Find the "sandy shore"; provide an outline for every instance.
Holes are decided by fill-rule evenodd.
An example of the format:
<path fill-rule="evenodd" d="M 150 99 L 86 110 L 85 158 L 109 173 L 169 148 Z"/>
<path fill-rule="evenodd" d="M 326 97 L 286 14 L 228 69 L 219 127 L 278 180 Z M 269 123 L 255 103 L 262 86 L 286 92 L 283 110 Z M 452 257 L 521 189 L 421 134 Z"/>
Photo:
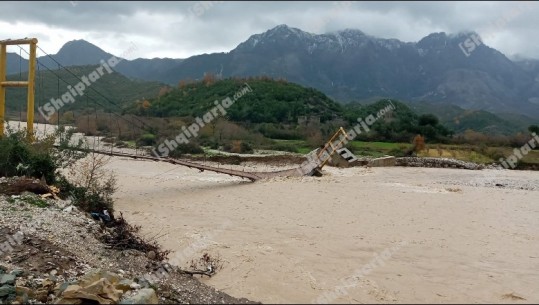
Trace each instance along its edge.
<path fill-rule="evenodd" d="M 203 281 L 231 295 L 269 303 L 309 303 L 321 300 L 337 303 L 375 302 L 438 303 L 456 302 L 539 303 L 539 203 L 537 191 L 513 189 L 505 187 L 470 187 L 463 184 L 497 180 L 539 185 L 538 172 L 518 171 L 504 171 L 485 176 L 485 171 L 414 168 L 358 168 L 344 169 L 328 168 L 325 177 L 281 178 L 250 183 L 237 178 L 173 166 L 169 164 L 114 158 L 109 166 L 119 177 L 116 208 L 131 222 L 142 225 L 148 235 L 165 234 L 159 241 L 179 256 L 186 267 L 190 259 L 198 258 L 205 252 L 220 256 L 225 262 L 224 268 L 215 276 Z"/>

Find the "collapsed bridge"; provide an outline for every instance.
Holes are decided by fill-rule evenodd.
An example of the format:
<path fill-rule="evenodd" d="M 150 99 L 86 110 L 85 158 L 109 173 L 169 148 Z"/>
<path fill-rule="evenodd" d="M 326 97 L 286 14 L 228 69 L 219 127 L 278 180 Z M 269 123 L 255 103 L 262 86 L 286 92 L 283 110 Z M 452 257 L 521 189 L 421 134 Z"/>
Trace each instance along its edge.
<path fill-rule="evenodd" d="M 113 156 L 131 158 L 159 162 L 166 162 L 172 164 L 200 170 L 200 172 L 207 171 L 234 176 L 253 181 L 275 177 L 287 177 L 308 176 L 319 175 L 322 168 L 339 149 L 343 142 L 342 137 L 335 141 L 341 135 L 347 136 L 342 126 L 324 146 L 311 152 L 307 156 L 307 161 L 297 168 L 271 172 L 253 172 L 237 170 L 211 166 L 190 161 L 182 160 L 166 157 L 156 157 L 144 155 L 95 149 L 78 149 L 69 147 L 63 148 L 87 152 L 95 153 Z M 57 145 L 55 147 L 59 148 L 61 146 Z"/>

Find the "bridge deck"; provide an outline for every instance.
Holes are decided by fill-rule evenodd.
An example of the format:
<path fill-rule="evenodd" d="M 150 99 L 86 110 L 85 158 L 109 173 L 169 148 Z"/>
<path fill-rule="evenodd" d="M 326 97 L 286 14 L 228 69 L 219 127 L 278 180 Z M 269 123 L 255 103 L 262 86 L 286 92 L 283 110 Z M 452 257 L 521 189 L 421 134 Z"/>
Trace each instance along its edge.
<path fill-rule="evenodd" d="M 191 168 L 199 169 L 201 171 L 205 171 L 205 170 L 239 177 L 253 181 L 256 181 L 262 179 L 283 176 L 296 176 L 311 175 L 314 167 L 308 171 L 302 170 L 299 167 L 275 172 L 249 172 L 230 169 L 214 167 L 198 163 L 188 161 L 169 158 L 161 158 L 149 156 L 132 154 L 120 152 L 86 149 L 76 149 L 74 150 L 84 151 L 113 156 L 147 160 L 158 162 L 165 162 L 177 165 L 185 166 Z"/>

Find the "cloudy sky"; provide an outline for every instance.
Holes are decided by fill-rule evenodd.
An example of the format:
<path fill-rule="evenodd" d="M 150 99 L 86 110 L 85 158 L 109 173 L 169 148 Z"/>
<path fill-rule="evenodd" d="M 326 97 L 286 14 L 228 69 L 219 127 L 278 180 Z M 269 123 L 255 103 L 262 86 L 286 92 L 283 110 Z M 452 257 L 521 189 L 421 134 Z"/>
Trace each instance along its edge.
<path fill-rule="evenodd" d="M 368 34 L 384 38 L 395 38 L 405 41 L 417 41 L 432 32 L 456 33 L 466 30 L 475 30 L 480 34 L 486 44 L 499 50 L 508 56 L 518 55 L 539 59 L 539 45 L 537 38 L 539 27 L 539 2 L 372 2 L 338 1 L 316 2 L 273 2 L 269 1 L 251 2 L 219 1 L 195 2 L 98 2 L 67 1 L 63 2 L 0 2 L 0 39 L 28 37 L 38 37 L 40 46 L 49 53 L 56 53 L 65 42 L 76 39 L 84 39 L 115 55 L 123 54 L 133 44 L 138 48 L 124 57 L 128 59 L 162 57 L 184 58 L 197 54 L 229 51 L 253 34 L 261 33 L 280 24 L 285 24 L 313 33 L 324 33 L 349 28 L 359 29 Z"/>

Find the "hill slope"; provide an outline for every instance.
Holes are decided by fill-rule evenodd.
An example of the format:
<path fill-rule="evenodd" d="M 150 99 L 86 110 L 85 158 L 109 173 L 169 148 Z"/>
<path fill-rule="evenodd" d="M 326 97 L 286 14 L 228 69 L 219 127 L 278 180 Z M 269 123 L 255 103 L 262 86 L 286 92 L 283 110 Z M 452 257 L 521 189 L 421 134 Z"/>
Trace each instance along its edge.
<path fill-rule="evenodd" d="M 94 83 L 92 83 L 91 87 L 104 95 L 114 103 L 122 107 L 117 107 L 90 89 L 86 89 L 83 96 L 75 98 L 75 103 L 67 104 L 61 109 L 62 112 L 70 110 L 85 109 L 87 107 L 121 112 L 123 106 L 132 103 L 138 99 L 156 97 L 163 84 L 157 82 L 139 81 L 135 81 L 131 80 L 119 73 L 114 72 L 110 74 L 106 73 Z M 36 108 L 69 91 L 67 87 L 69 83 L 72 87 L 80 81 L 65 70 L 58 70 L 54 72 L 67 82 L 59 81 L 56 75 L 48 71 L 40 71 L 36 76 L 35 103 Z M 26 110 L 26 88 L 8 88 L 6 96 L 7 111 L 12 113 Z M 76 67 L 69 67 L 69 70 L 79 77 L 86 76 L 95 71 L 97 66 L 78 66 Z M 7 76 L 9 80 L 15 80 L 19 79 L 19 74 Z M 23 79 L 28 76 L 23 75 Z"/>
<path fill-rule="evenodd" d="M 43 65 L 52 70 L 58 69 L 58 65 L 55 61 L 59 62 L 63 66 L 72 66 L 95 65 L 100 64 L 101 60 L 107 60 L 114 56 L 122 58 L 120 54 L 113 55 L 90 43 L 84 40 L 75 40 L 67 42 L 56 54 L 39 56 L 38 61 Z M 178 65 L 183 59 L 157 58 L 149 59 L 139 58 L 134 60 L 123 60 L 113 69 L 128 77 L 143 80 L 157 81 L 164 78 L 163 73 L 172 67 Z M 7 74 L 14 74 L 19 73 L 19 71 L 26 72 L 28 69 L 28 61 L 24 58 L 20 57 L 18 53 L 8 53 L 7 64 Z M 132 45 L 125 52 L 131 51 L 136 55 L 136 46 Z M 38 55 L 43 54 L 39 50 Z M 23 51 L 22 55 L 25 55 Z"/>
<path fill-rule="evenodd" d="M 505 114 L 501 113 L 496 115 L 486 111 L 476 110 L 464 109 L 455 105 L 448 105 L 422 102 L 416 103 L 407 103 L 409 107 L 419 114 L 432 113 L 440 118 L 441 123 L 450 128 L 457 133 L 463 132 L 468 129 L 492 135 L 509 135 L 521 132 L 525 132 L 529 126 L 538 121 L 524 115 L 510 114 Z"/>
<path fill-rule="evenodd" d="M 297 122 L 299 116 L 319 116 L 322 122 L 342 116 L 342 106 L 332 100 L 318 90 L 283 81 L 277 81 L 266 79 L 225 79 L 207 85 L 203 82 L 187 84 L 170 92 L 159 98 L 150 100 L 150 107 L 145 110 L 131 108 L 132 111 L 158 116 L 201 116 L 215 106 L 213 101 L 220 101 L 227 97 L 232 98 L 247 82 L 252 91 L 243 96 L 227 110 L 229 119 L 236 121 L 258 123 Z"/>

